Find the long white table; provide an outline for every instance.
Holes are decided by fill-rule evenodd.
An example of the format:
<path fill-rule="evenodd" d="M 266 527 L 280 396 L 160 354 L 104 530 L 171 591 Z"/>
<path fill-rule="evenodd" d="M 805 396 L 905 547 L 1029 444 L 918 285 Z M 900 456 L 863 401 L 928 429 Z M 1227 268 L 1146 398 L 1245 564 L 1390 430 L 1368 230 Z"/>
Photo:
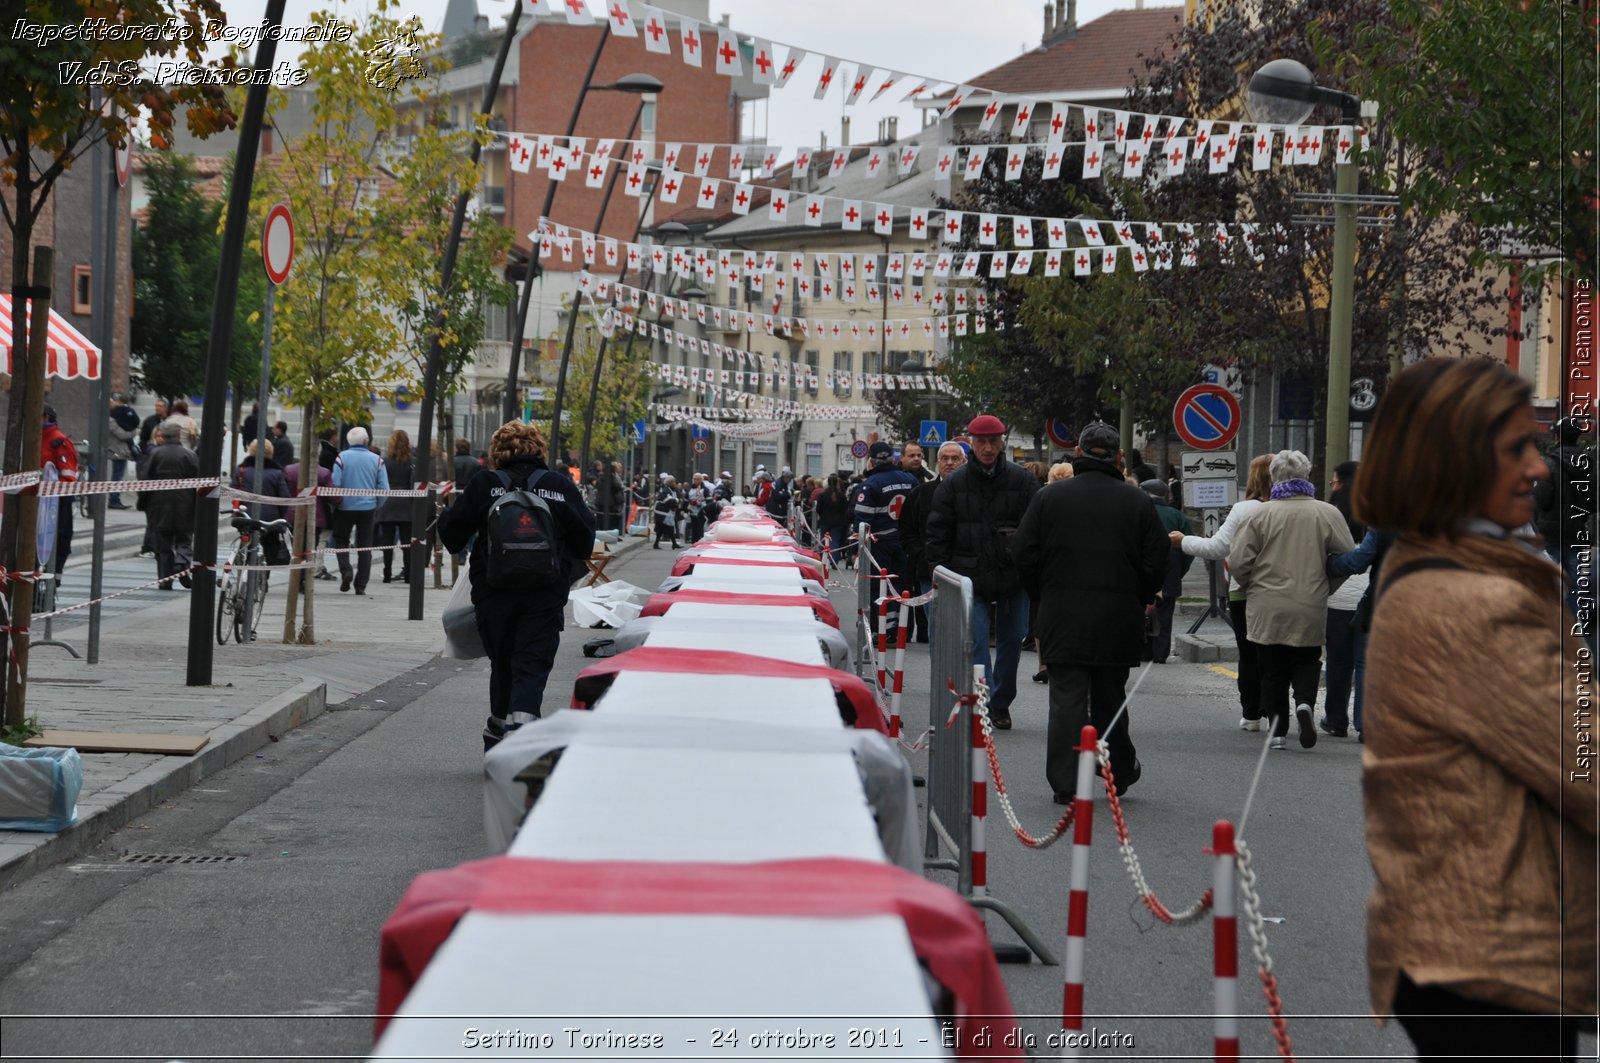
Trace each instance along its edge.
<path fill-rule="evenodd" d="M 619 674 L 593 707 L 593 711 L 640 716 L 670 715 L 713 720 L 733 720 L 836 728 L 843 727 L 831 683 L 823 679 L 776 678 L 756 675 L 711 675 L 625 671 Z"/>
<path fill-rule="evenodd" d="M 771 631 L 746 628 L 739 630 L 713 632 L 692 627 L 662 627 L 656 626 L 644 642 L 644 646 L 656 648 L 677 648 L 695 650 L 715 650 L 750 654 L 772 659 L 802 664 L 827 665 L 828 661 L 824 657 L 816 637 L 794 629 Z"/>
<path fill-rule="evenodd" d="M 784 916 L 561 914 L 496 914 L 473 912 L 464 917 L 433 958 L 376 1047 L 373 1059 L 434 1061 L 447 1058 L 630 1059 L 719 1060 L 746 1058 L 948 1056 L 931 1011 L 924 980 L 902 920 L 889 916 L 806 918 Z M 632 1036 L 645 1042 L 620 1047 L 614 1039 Z"/>
<path fill-rule="evenodd" d="M 770 860 L 836 857 L 882 862 L 885 856 L 853 757 L 847 752 L 798 752 L 678 748 L 665 755 L 657 749 L 579 744 L 567 748 L 507 853 L 512 856 L 583 860 L 747 863 Z"/>

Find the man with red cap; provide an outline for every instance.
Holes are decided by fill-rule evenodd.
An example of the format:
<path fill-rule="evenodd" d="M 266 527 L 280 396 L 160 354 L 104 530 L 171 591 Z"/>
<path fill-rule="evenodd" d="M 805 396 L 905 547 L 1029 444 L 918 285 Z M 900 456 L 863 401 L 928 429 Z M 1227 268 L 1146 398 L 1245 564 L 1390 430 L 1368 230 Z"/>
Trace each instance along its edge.
<path fill-rule="evenodd" d="M 972 580 L 975 606 L 972 621 L 972 662 L 983 667 L 990 692 L 989 713 L 996 729 L 1011 728 L 1010 707 L 1016 696 L 1016 676 L 1029 614 L 1029 601 L 1020 574 L 1011 557 L 1009 543 L 1038 488 L 1037 479 L 1023 467 L 1007 460 L 1003 452 L 1007 430 L 998 417 L 983 413 L 966 426 L 972 449 L 970 460 L 950 474 L 935 492 L 926 529 L 925 552 L 929 566 L 942 565 Z M 996 645 L 992 666 L 989 649 L 991 631 Z"/>

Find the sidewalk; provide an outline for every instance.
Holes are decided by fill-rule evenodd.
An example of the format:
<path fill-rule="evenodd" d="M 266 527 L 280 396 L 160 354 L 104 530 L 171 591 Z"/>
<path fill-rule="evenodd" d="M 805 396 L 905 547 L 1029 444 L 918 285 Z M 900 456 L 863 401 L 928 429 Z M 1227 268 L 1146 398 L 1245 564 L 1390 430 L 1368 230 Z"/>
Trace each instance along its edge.
<path fill-rule="evenodd" d="M 273 738 L 358 695 L 429 662 L 444 645 L 439 617 L 449 590 L 427 587 L 422 621 L 407 620 L 409 594 L 406 585 L 381 583 L 381 557 L 374 557 L 374 574 L 366 596 L 338 592 L 338 582 L 316 581 L 314 595 L 316 646 L 284 645 L 281 641 L 285 602 L 282 577 L 274 577 L 256 643 L 213 646 L 212 686 L 185 687 L 190 594 L 173 591 L 171 599 L 106 622 L 101 634 L 100 663 L 92 666 L 50 648 L 36 649 L 30 660 L 27 712 L 45 728 L 151 734 L 206 735 L 210 741 L 193 757 L 119 753 L 83 753 L 84 784 L 78 800 L 78 823 L 58 834 L 0 830 L 0 890 L 39 870 L 86 852 L 115 830 L 162 801 L 268 744 Z M 87 533 L 77 536 L 69 569 L 89 563 Z M 626 556 L 646 542 L 634 537 L 612 547 L 613 556 Z M 128 532 L 142 526 L 143 513 L 112 511 L 111 516 L 127 518 Z M 130 556 L 139 546 L 135 536 L 120 556 Z"/>

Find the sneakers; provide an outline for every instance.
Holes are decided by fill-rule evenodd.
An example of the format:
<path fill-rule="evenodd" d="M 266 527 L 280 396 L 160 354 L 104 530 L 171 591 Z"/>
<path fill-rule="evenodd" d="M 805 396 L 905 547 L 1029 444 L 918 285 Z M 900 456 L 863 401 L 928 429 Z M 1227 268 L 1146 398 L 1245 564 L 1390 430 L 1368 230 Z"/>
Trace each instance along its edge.
<path fill-rule="evenodd" d="M 1317 744 L 1317 731 L 1314 725 L 1313 711 L 1309 705 L 1298 705 L 1295 709 L 1299 743 L 1302 748 L 1311 749 Z"/>
<path fill-rule="evenodd" d="M 1249 732 L 1260 732 L 1262 728 L 1262 721 L 1258 719 L 1254 720 L 1241 717 L 1239 724 L 1239 730 Z"/>
<path fill-rule="evenodd" d="M 1269 741 L 1269 748 L 1276 750 L 1282 750 L 1286 749 L 1286 742 L 1284 737 L 1272 737 Z"/>
<path fill-rule="evenodd" d="M 998 711 L 991 711 L 989 715 L 993 727 L 998 730 L 1008 730 L 1012 728 L 1012 722 L 1010 714 L 1008 710 L 1002 710 Z"/>

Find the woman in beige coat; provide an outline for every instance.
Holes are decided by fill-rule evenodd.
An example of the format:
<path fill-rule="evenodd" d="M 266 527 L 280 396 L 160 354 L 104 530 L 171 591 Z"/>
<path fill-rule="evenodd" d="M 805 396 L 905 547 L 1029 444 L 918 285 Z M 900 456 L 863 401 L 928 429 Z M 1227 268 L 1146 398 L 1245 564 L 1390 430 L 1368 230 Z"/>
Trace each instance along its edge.
<path fill-rule="evenodd" d="M 1576 712 L 1592 696 L 1593 662 L 1564 605 L 1562 573 L 1541 551 L 1531 527 L 1533 481 L 1543 474 L 1528 384 L 1496 362 L 1439 358 L 1410 367 L 1391 384 L 1378 410 L 1352 498 L 1357 517 L 1399 535 L 1384 561 L 1368 653 L 1365 714 L 1373 721 L 1362 757 L 1367 839 L 1376 881 L 1368 911 L 1370 994 L 1375 1015 L 1396 1015 L 1423 1057 L 1570 1058 L 1576 1054 L 1576 1026 L 1593 1026 L 1596 1004 L 1597 804 L 1592 717 Z"/>
<path fill-rule="evenodd" d="M 1300 451 L 1284 450 L 1273 457 L 1269 467 L 1272 483 L 1269 500 L 1242 525 L 1229 556 L 1229 567 L 1246 601 L 1247 636 L 1257 646 L 1261 688 L 1259 711 L 1274 720 L 1270 746 L 1276 750 L 1285 748 L 1291 688 L 1300 746 L 1310 749 L 1317 741 L 1314 713 L 1325 631 L 1326 604 L 1332 586 L 1325 572 L 1327 557 L 1355 548 L 1345 519 L 1334 506 L 1314 498 L 1314 487 L 1307 479 L 1311 461 Z"/>

